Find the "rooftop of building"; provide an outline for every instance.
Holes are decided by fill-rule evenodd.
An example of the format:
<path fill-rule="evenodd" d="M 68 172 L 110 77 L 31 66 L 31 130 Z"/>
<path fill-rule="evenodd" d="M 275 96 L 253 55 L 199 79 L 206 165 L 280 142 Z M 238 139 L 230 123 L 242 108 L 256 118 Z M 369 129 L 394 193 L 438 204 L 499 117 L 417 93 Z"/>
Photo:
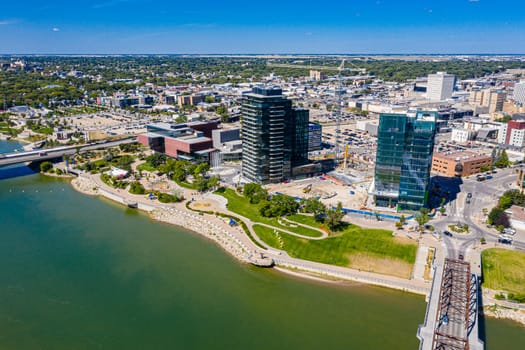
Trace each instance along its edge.
<path fill-rule="evenodd" d="M 273 86 L 269 85 L 271 86 L 259 86 L 253 87 L 251 91 L 246 94 L 247 95 L 252 95 L 270 97 L 282 96 L 283 92 L 282 88 L 278 86 Z"/>
<path fill-rule="evenodd" d="M 525 221 L 525 208 L 517 206 L 518 205 L 512 205 L 509 209 L 509 210 L 511 213 L 511 218 L 515 220 L 521 221 Z"/>
<path fill-rule="evenodd" d="M 453 161 L 473 161 L 480 160 L 491 159 L 491 156 L 483 154 L 473 152 L 469 151 L 457 150 L 453 150 L 455 151 L 434 152 L 434 157 Z"/>
<path fill-rule="evenodd" d="M 189 144 L 201 143 L 204 142 L 211 141 L 211 139 L 207 137 L 202 136 L 188 135 L 189 136 L 177 137 L 169 137 L 171 138 L 182 141 Z"/>

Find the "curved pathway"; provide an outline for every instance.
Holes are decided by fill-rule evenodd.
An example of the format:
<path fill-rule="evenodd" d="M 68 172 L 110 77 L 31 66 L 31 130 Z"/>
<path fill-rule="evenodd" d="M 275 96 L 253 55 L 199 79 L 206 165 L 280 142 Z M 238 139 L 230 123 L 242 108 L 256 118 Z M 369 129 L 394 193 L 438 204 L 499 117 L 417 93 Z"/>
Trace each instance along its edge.
<path fill-rule="evenodd" d="M 248 219 L 229 211 L 225 208 L 218 208 L 220 212 L 238 217 L 246 223 L 254 239 L 269 248 L 264 251 L 253 242 L 240 227 L 231 227 L 221 218 L 211 214 L 195 215 L 189 215 L 204 219 L 219 227 L 223 228 L 233 240 L 233 241 L 253 255 L 261 254 L 270 257 L 276 265 L 322 276 L 334 278 L 341 280 L 347 280 L 370 284 L 426 295 L 430 289 L 430 284 L 416 280 L 409 280 L 398 277 L 356 270 L 345 267 L 331 265 L 290 257 L 286 252 L 270 247 L 259 239 L 252 228 L 254 224 Z M 190 214 L 183 203 L 163 204 L 148 199 L 144 196 L 133 195 L 123 190 L 117 190 L 103 183 L 100 179 L 99 174 L 80 174 L 81 177 L 91 180 L 99 189 L 98 193 L 120 202 L 127 201 L 140 203 L 142 207 L 174 209 L 179 213 L 184 212 Z M 202 200 L 209 196 L 217 196 L 212 194 L 194 195 Z M 184 190 L 185 198 L 191 198 L 191 190 Z M 226 250 L 233 253 L 222 244 L 227 242 L 216 241 Z M 246 261 L 239 256 L 240 261 Z M 221 200 L 222 205 L 226 204 Z M 197 232 L 203 235 L 204 232 Z"/>

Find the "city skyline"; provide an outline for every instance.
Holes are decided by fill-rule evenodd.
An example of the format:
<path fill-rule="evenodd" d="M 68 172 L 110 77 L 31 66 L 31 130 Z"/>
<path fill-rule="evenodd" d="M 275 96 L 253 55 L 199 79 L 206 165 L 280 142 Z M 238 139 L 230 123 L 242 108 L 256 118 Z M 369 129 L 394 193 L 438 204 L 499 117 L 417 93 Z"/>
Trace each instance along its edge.
<path fill-rule="evenodd" d="M 288 1 L 278 7 L 232 1 L 218 3 L 206 1 L 199 3 L 199 9 L 190 3 L 163 2 L 138 0 L 80 1 L 74 3 L 58 0 L 43 5 L 33 0 L 22 3 L 11 2 L 4 5 L 0 20 L 0 54 L 222 54 L 301 53 L 324 54 L 338 53 L 375 54 L 518 54 L 525 53 L 525 32 L 525 19 L 520 15 L 525 5 L 517 0 L 508 1 L 505 5 L 491 0 L 404 1 L 400 2 L 385 0 L 362 3 L 348 1 L 343 3 L 333 2 L 320 7 L 308 2 Z"/>

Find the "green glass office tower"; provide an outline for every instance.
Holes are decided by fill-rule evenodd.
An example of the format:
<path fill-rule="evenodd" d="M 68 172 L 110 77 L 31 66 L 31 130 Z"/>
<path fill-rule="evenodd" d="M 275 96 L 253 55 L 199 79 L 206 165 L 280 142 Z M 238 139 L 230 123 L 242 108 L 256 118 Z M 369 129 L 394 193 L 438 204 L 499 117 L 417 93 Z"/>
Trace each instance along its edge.
<path fill-rule="evenodd" d="M 419 111 L 414 113 L 404 114 L 381 114 L 378 130 L 378 141 L 373 192 L 377 206 L 397 207 L 398 210 L 416 211 L 425 206 L 428 199 L 430 173 L 436 128 L 437 112 L 427 112 Z"/>
<path fill-rule="evenodd" d="M 308 162 L 307 156 L 308 152 L 308 121 L 309 117 L 308 110 L 292 108 L 291 101 L 282 96 L 282 89 L 275 87 L 254 87 L 250 93 L 244 95 L 241 109 L 242 115 L 242 129 L 243 153 L 242 174 L 244 178 L 257 183 L 275 183 L 290 177 L 294 166 L 302 165 Z"/>

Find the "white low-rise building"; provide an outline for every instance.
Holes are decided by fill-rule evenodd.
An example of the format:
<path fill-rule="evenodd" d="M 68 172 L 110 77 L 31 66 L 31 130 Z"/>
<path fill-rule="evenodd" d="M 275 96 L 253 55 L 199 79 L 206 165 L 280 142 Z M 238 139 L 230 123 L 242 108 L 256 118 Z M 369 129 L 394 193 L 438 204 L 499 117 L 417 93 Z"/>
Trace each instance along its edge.
<path fill-rule="evenodd" d="M 509 145 L 514 146 L 520 148 L 525 146 L 525 129 L 512 129 L 508 143 Z"/>
<path fill-rule="evenodd" d="M 466 143 L 471 140 L 473 139 L 474 133 L 472 130 L 460 128 L 454 128 L 456 129 L 452 129 L 451 140 L 452 141 L 460 143 Z"/>

